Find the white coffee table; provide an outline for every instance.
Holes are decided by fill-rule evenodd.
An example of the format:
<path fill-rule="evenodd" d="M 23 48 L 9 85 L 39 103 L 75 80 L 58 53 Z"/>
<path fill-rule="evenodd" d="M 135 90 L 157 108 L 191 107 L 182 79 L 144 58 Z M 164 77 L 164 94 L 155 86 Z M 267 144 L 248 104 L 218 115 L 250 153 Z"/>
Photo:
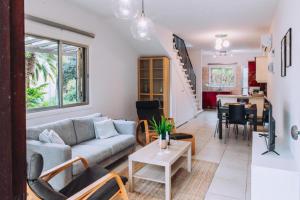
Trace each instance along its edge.
<path fill-rule="evenodd" d="M 165 183 L 165 200 L 171 200 L 171 178 L 186 162 L 187 171 L 191 173 L 191 143 L 184 141 L 171 141 L 171 145 L 165 150 L 160 151 L 158 139 L 139 150 L 129 156 L 129 191 L 132 192 L 134 191 L 134 178 L 142 179 L 161 183 Z M 135 162 L 147 164 L 142 168 L 134 173 L 134 166 L 133 166 Z"/>

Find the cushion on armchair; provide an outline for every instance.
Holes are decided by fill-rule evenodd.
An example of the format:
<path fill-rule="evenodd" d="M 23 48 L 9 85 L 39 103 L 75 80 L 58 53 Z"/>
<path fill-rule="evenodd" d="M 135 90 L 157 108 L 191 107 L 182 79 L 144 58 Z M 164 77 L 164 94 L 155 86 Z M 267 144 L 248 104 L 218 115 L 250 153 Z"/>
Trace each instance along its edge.
<path fill-rule="evenodd" d="M 49 184 L 40 178 L 39 178 L 42 172 L 43 168 L 43 159 L 41 155 L 42 154 L 35 153 L 31 151 L 27 151 L 27 182 L 32 191 L 39 197 L 42 199 L 53 200 L 63 200 L 67 199 L 67 197 L 60 193 L 55 191 Z"/>
<path fill-rule="evenodd" d="M 68 197 L 70 197 L 79 191 L 80 191 L 86 187 L 99 179 L 109 173 L 109 171 L 103 168 L 98 165 L 96 165 L 96 166 L 88 168 L 82 173 L 71 181 L 66 187 L 59 191 L 63 194 Z M 104 200 L 108 200 L 118 192 L 119 188 L 115 179 L 113 179 L 108 182 L 90 197 L 89 200 L 94 200 L 99 199 Z M 127 178 L 125 177 L 121 177 L 123 183 L 126 184 L 127 180 Z"/>
<path fill-rule="evenodd" d="M 173 133 L 170 135 L 171 139 L 176 140 L 188 139 L 193 138 L 193 135 L 185 133 Z"/>

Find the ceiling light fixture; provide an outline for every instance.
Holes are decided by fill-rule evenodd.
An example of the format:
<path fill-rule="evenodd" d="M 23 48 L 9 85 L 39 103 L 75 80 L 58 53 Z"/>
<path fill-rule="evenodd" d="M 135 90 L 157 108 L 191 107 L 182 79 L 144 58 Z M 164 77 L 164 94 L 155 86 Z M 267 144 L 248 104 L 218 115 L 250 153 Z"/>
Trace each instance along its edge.
<path fill-rule="evenodd" d="M 124 20 L 128 20 L 133 19 L 138 15 L 138 1 L 136 0 L 112 0 L 112 6 L 114 14 L 117 18 Z"/>
<path fill-rule="evenodd" d="M 224 40 L 222 44 L 224 48 L 228 48 L 230 46 L 230 42 L 228 40 Z"/>
<path fill-rule="evenodd" d="M 216 40 L 215 41 L 215 50 L 220 51 L 218 52 L 223 51 L 228 51 L 226 50 L 230 47 L 230 43 L 228 39 L 225 38 L 227 38 L 227 34 L 219 34 L 215 35 Z"/>
<path fill-rule="evenodd" d="M 138 18 L 134 20 L 131 26 L 131 32 L 134 38 L 140 40 L 150 40 L 152 35 L 154 31 L 154 27 L 153 23 L 150 19 L 145 16 L 144 1 L 145 0 L 142 0 L 142 10 L 141 14 Z"/>

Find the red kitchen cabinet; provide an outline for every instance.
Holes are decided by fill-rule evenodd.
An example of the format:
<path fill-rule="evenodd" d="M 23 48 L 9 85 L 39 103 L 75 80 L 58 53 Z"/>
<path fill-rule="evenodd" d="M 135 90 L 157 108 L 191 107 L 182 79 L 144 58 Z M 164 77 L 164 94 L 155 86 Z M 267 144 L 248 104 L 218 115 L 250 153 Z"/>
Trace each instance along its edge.
<path fill-rule="evenodd" d="M 205 91 L 204 93 L 203 91 L 202 102 L 203 100 L 202 104 L 204 109 L 215 109 L 217 106 L 217 95 L 231 94 L 231 92 L 219 92 L 209 91 Z"/>

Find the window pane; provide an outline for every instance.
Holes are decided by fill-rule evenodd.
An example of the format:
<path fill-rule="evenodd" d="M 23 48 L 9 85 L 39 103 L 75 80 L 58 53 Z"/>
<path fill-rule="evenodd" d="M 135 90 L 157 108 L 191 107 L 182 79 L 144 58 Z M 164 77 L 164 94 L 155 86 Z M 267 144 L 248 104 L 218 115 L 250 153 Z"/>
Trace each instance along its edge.
<path fill-rule="evenodd" d="M 25 60 L 26 82 L 26 99 L 27 109 L 41 108 L 45 108 L 54 106 L 58 106 L 58 67 L 58 42 L 54 41 L 31 36 L 25 36 Z"/>
<path fill-rule="evenodd" d="M 64 44 L 62 45 L 63 53 L 62 51 L 63 57 L 62 55 L 63 77 L 63 105 L 67 105 L 72 104 L 81 103 L 85 102 L 86 98 L 85 97 L 85 64 L 85 48 L 79 47 L 72 45 Z"/>

